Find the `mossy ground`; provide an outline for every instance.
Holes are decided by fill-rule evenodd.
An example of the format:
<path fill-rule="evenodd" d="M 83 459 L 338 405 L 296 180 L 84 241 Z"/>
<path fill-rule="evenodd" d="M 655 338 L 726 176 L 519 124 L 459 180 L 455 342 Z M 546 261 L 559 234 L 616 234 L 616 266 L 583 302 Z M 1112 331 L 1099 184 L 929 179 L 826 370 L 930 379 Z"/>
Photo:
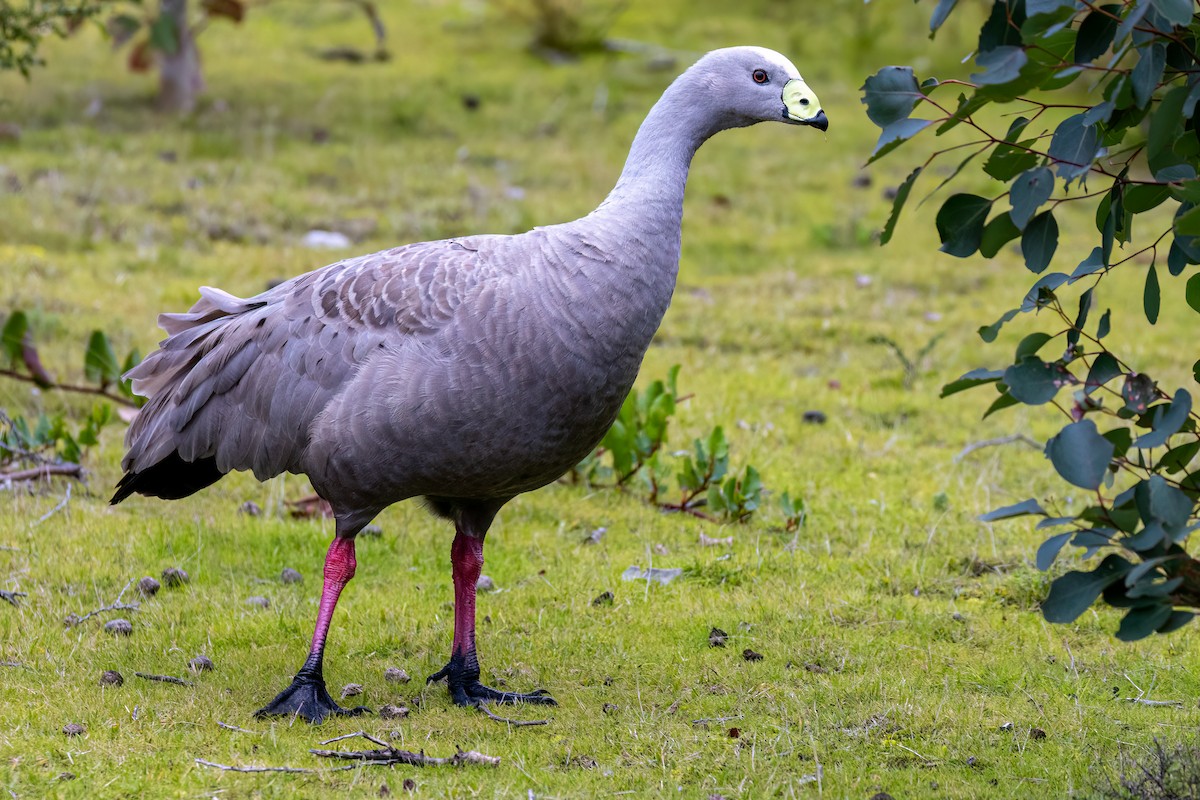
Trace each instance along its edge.
<path fill-rule="evenodd" d="M 491 532 L 486 570 L 500 590 L 479 598 L 484 681 L 550 689 L 560 702 L 547 727 L 513 729 L 450 705 L 444 689 L 419 682 L 445 662 L 451 630 L 450 530 L 412 501 L 383 513 L 382 537 L 360 539 L 358 573 L 339 607 L 326 664 L 330 688 L 361 682 L 367 705 L 412 705 L 410 718 L 334 720 L 319 728 L 250 718 L 300 666 L 313 620 L 329 523 L 286 519 L 280 502 L 309 491 L 294 475 L 259 484 L 239 474 L 186 501 L 105 503 L 119 472 L 121 426 L 109 428 L 65 509 L 37 522 L 62 499 L 63 484 L 0 493 L 0 582 L 28 594 L 18 609 L 0 604 L 0 660 L 22 665 L 0 667 L 0 787 L 17 797 L 372 796 L 411 777 L 422 797 L 778 797 L 1079 797 L 1119 751 L 1190 738 L 1200 717 L 1194 632 L 1128 645 L 1111 639 L 1117 616 L 1100 609 L 1071 626 L 1049 627 L 1035 609 L 1048 580 L 1030 564 L 1041 535 L 1023 522 L 983 525 L 978 513 L 1035 494 L 1086 502 L 1055 479 L 1040 452 L 1017 444 L 954 458 L 970 442 L 1020 431 L 1041 439 L 1056 430 L 1049 411 L 1014 409 L 982 422 L 983 394 L 937 400 L 939 385 L 978 365 L 999 363 L 1035 321 L 1023 319 L 987 348 L 973 330 L 1018 303 L 1030 281 L 1011 254 L 962 262 L 936 253 L 931 204 L 908 209 L 896 242 L 881 250 L 869 239 L 888 214 L 883 192 L 908 172 L 900 154 L 856 182 L 876 135 L 857 100 L 862 78 L 883 64 L 920 62 L 931 72 L 922 11 L 837 2 L 818 18 L 798 19 L 793 5 L 760 0 L 742 4 L 631 3 L 610 34 L 683 52 L 677 67 L 655 71 L 645 55 L 599 55 L 552 67 L 522 49 L 529 29 L 494 5 L 441 2 L 385 6 L 393 61 L 359 66 L 318 62 L 311 53 L 332 44 L 370 42 L 351 4 L 279 3 L 254 8 L 245 26 L 209 30 L 202 42 L 210 91 L 198 114 L 177 122 L 148 110 L 151 81 L 122 72 L 121 60 L 93 33 L 46 50 L 52 64 L 30 83 L 0 78 L 0 115 L 22 125 L 20 143 L 0 145 L 0 282 L 4 310 L 26 308 L 48 365 L 71 374 L 92 328 L 106 329 L 119 350 L 153 346 L 155 313 L 190 306 L 201 283 L 251 295 L 271 280 L 400 242 L 486 231 L 513 232 L 586 213 L 610 187 L 641 116 L 691 53 L 752 41 L 792 54 L 829 113 L 829 135 L 769 125 L 722 135 L 699 152 L 688 193 L 680 289 L 642 372 L 654 379 L 679 362 L 685 402 L 671 433 L 677 448 L 719 424 L 729 433 L 735 465 L 754 463 L 770 488 L 805 498 L 811 517 L 794 541 L 768 513 L 727 528 L 654 510 L 629 493 L 557 484 L 512 502 Z M 306 752 L 320 741 L 361 728 L 437 757 L 465 747 L 503 758 L 500 768 L 364 769 L 303 775 L 222 773 L 194 763 L 332 767 Z M 1118 313 L 1116 348 L 1166 382 L 1188 378 L 1174 346 L 1191 316 L 1168 283 L 1160 325 L 1141 322 L 1137 275 L 1104 298 Z M 66 630 L 62 618 L 110 603 L 128 581 L 178 564 L 192 583 L 142 602 L 127 640 L 101 631 L 108 614 Z M 86 409 L 88 401 L 3 382 L 0 403 L 12 413 Z M 869 337 L 886 335 L 911 352 L 943 333 L 910 389 L 896 359 Z M 351 231 L 357 242 L 345 253 L 304 250 L 298 240 L 312 227 Z M 973 47 L 969 19 L 938 36 L 943 72 Z M 688 568 L 668 587 L 622 582 L 630 564 Z M 188 676 L 193 687 L 144 682 L 134 671 Z M 215 661 L 215 672 L 189 677 L 184 665 L 199 652 Z M 1083 220 L 1059 252 L 1090 249 Z M 385 683 L 383 669 L 394 664 L 415 677 L 409 685 Z M 1140 689 L 1183 708 L 1128 704 Z M 708 647 L 711 626 L 731 632 L 728 648 Z M 730 548 L 700 546 L 700 534 L 735 538 Z M 125 685 L 101 688 L 102 670 L 121 670 Z M 258 519 L 237 513 L 247 499 L 266 510 Z M 302 571 L 302 584 L 280 583 L 284 566 Z M 826 425 L 802 423 L 808 409 L 826 412 Z M 67 722 L 84 723 L 86 736 L 64 737 Z M 608 528 L 599 545 L 582 544 L 595 527 Z M 616 595 L 613 606 L 591 605 L 604 590 Z"/>

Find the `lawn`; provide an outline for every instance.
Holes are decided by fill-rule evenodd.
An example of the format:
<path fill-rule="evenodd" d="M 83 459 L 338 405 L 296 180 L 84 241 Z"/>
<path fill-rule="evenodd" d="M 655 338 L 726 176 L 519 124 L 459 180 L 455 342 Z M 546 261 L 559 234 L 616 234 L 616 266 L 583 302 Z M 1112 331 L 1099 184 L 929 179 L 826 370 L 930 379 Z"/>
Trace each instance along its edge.
<path fill-rule="evenodd" d="M 203 284 L 250 296 L 279 278 L 400 243 L 480 232 L 513 233 L 587 213 L 611 188 L 640 119 L 672 77 L 708 48 L 758 43 L 792 56 L 829 113 L 829 133 L 767 125 L 721 134 L 698 153 L 688 190 L 679 288 L 638 380 L 642 387 L 679 364 L 682 402 L 669 432 L 672 451 L 722 425 L 735 469 L 753 464 L 772 493 L 764 510 L 739 525 L 659 512 L 635 490 L 561 482 L 512 501 L 491 531 L 485 569 L 496 588 L 479 596 L 483 682 L 551 690 L 560 706 L 505 712 L 550 724 L 515 728 L 452 705 L 443 686 L 422 681 L 446 662 L 451 634 L 450 527 L 410 501 L 380 515 L 380 535 L 359 537 L 359 571 L 339 604 L 325 664 L 331 692 L 360 683 L 359 703 L 409 707 L 408 717 L 337 719 L 318 727 L 251 716 L 290 680 L 308 645 L 332 521 L 291 518 L 284 503 L 310 493 L 304 477 L 283 476 L 261 484 L 239 473 L 186 500 L 106 503 L 119 474 L 124 424 L 113 422 L 86 455 L 86 483 L 51 482 L 0 490 L 0 589 L 26 593 L 17 606 L 0 603 L 0 786 L 15 797 L 365 797 L 412 788 L 419 797 L 940 797 L 1086 797 L 1123 753 L 1142 758 L 1160 741 L 1189 742 L 1200 719 L 1194 630 L 1127 645 L 1111 638 L 1119 616 L 1099 608 L 1067 627 L 1045 624 L 1037 609 L 1050 580 L 1032 565 L 1042 534 L 1023 521 L 985 525 L 978 514 L 1035 495 L 1077 507 L 1038 449 L 1018 443 L 963 452 L 969 444 L 1018 432 L 1044 442 L 1060 421 L 1023 406 L 981 421 L 982 395 L 938 399 L 939 386 L 973 367 L 1000 363 L 1037 320 L 1021 319 L 988 346 L 974 332 L 1017 303 L 1031 282 L 1012 253 L 963 261 L 936 253 L 935 202 L 907 208 L 899 235 L 884 249 L 875 243 L 910 155 L 862 169 L 877 137 L 858 100 L 862 79 L 886 63 L 917 63 L 921 72 L 960 76 L 977 27 L 967 12 L 927 43 L 925 9 L 838 1 L 818 15 L 783 2 L 630 2 L 608 34 L 633 46 L 556 65 L 530 53 L 522 3 L 425 2 L 381 5 L 393 59 L 356 65 L 315 58 L 332 45 L 370 46 L 369 28 L 351 3 L 279 2 L 254 7 L 243 26 L 210 28 L 201 39 L 209 90 L 196 114 L 179 121 L 152 112 L 153 80 L 132 73 L 95 30 L 51 45 L 32 81 L 0 75 L 0 120 L 20 125 L 19 140 L 0 143 L 0 317 L 24 309 L 45 362 L 59 377 L 83 381 L 83 347 L 94 328 L 106 331 L 118 353 L 155 346 L 157 312 L 185 310 Z M 1137 275 L 1109 289 L 1118 321 L 1112 345 L 1172 387 L 1191 378 L 1176 352 L 1190 316 L 1178 286 L 1167 282 L 1160 324 L 1143 321 Z M 471 749 L 500 759 L 499 766 L 336 767 L 308 750 L 356 730 L 435 757 Z M 0 378 L 0 406 L 10 415 L 86 414 L 95 400 Z M 182 567 L 191 581 L 143 599 L 131 585 L 120 599 L 138 608 L 104 612 L 68 628 L 63 619 L 112 604 L 131 580 Z M 774 502 L 786 490 L 809 510 L 798 533 L 785 530 Z M 631 565 L 684 569 L 669 585 L 622 580 Z M 301 243 L 313 228 L 345 232 L 352 247 L 314 251 Z M 225 765 L 300 767 L 314 772 L 242 774 L 200 765 L 197 758 Z M 911 356 L 939 336 L 909 375 L 882 336 Z M 1083 249 L 1087 224 L 1065 227 L 1063 248 Z M 103 630 L 117 616 L 133 624 L 128 638 Z M 139 679 L 135 672 L 183 677 L 188 686 Z M 124 685 L 100 685 L 105 669 L 122 672 Z M 214 662 L 212 672 L 187 669 L 198 654 Z M 413 676 L 408 684 L 384 679 L 389 666 Z M 709 646 L 712 627 L 728 632 L 726 647 Z M 1179 706 L 1130 703 L 1129 698 L 1181 701 Z"/>

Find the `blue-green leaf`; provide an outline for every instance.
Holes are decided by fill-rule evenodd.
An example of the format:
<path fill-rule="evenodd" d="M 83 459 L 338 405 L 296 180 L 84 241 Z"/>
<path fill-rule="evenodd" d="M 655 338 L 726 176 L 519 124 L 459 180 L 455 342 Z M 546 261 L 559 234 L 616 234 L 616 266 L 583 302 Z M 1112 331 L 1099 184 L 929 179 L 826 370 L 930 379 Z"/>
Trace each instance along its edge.
<path fill-rule="evenodd" d="M 1070 375 L 1060 363 L 1046 363 L 1035 356 L 1025 356 L 1016 363 L 1005 370 L 1003 381 L 1009 388 L 1009 392 L 1017 401 L 1030 405 L 1043 404 L 1052 400 L 1060 388 L 1068 382 Z"/>
<path fill-rule="evenodd" d="M 942 243 L 941 250 L 951 255 L 964 258 L 973 254 L 978 250 L 982 237 L 985 221 L 993 202 L 973 194 L 960 193 L 951 196 L 944 202 L 937 215 L 935 222 Z"/>
<path fill-rule="evenodd" d="M 1014 181 L 1010 190 L 1010 197 L 1012 208 L 1010 214 L 1017 227 L 1023 229 L 1038 208 L 1049 199 L 1053 192 L 1055 181 L 1052 173 L 1048 167 L 1038 167 L 1026 171 Z"/>
<path fill-rule="evenodd" d="M 981 53 L 976 57 L 976 63 L 984 71 L 970 75 L 970 80 L 981 86 L 1006 84 L 1015 80 L 1020 76 L 1021 69 L 1028 61 L 1028 57 L 1023 47 L 1017 46 L 1001 46 L 989 51 Z"/>
<path fill-rule="evenodd" d="M 1042 604 L 1043 615 L 1047 621 L 1058 623 L 1072 622 L 1088 609 L 1100 594 L 1111 584 L 1121 579 L 1131 568 L 1131 563 L 1116 554 L 1109 554 L 1095 570 L 1091 572 L 1071 571 L 1052 582 L 1049 595 Z"/>
<path fill-rule="evenodd" d="M 1057 164 L 1057 174 L 1069 183 L 1073 179 L 1085 175 L 1089 170 L 1098 152 L 1099 146 L 1099 136 L 1095 126 L 1085 124 L 1082 114 L 1076 114 L 1061 122 L 1052 137 L 1048 154 Z"/>
<path fill-rule="evenodd" d="M 1037 275 L 1045 270 L 1052 260 L 1057 248 L 1059 233 L 1058 225 L 1051 209 L 1035 216 L 1026 226 L 1021 238 L 1021 248 L 1026 268 Z"/>
<path fill-rule="evenodd" d="M 922 167 L 916 167 L 900 185 L 897 189 L 891 212 L 880 237 L 880 245 L 885 244 L 890 241 L 893 235 L 903 207 L 909 196 L 916 179 L 922 171 Z"/>
<path fill-rule="evenodd" d="M 1074 534 L 1076 531 L 1068 531 L 1049 538 L 1039 546 L 1036 556 L 1036 563 L 1037 569 L 1044 571 L 1050 568 L 1058 556 L 1061 550 Z"/>
<path fill-rule="evenodd" d="M 1088 418 L 1066 426 L 1046 443 L 1045 452 L 1058 474 L 1074 486 L 1095 491 L 1099 487 L 1108 468 L 1115 449 L 1113 443 L 1098 433 L 1095 423 Z"/>
<path fill-rule="evenodd" d="M 1151 421 L 1152 431 L 1136 439 L 1135 446 L 1141 448 L 1151 448 L 1163 446 L 1170 437 L 1179 431 L 1187 421 L 1192 407 L 1192 400 L 1189 393 L 1181 388 L 1176 393 L 1169 406 L 1157 406 L 1154 410 Z"/>
<path fill-rule="evenodd" d="M 1155 264 L 1152 263 L 1147 273 L 1144 286 L 1143 300 L 1145 316 L 1151 325 L 1156 324 L 1159 315 L 1161 300 L 1160 287 Z"/>
<path fill-rule="evenodd" d="M 1020 516 L 1031 515 L 1047 516 L 1047 513 L 1036 499 L 1031 498 L 1019 503 L 995 509 L 980 516 L 979 520 L 985 522 L 991 522 Z"/>
<path fill-rule="evenodd" d="M 863 95 L 861 102 L 867 105 L 867 115 L 878 127 L 885 128 L 895 122 L 908 118 L 916 104 L 924 98 L 911 67 L 887 66 L 867 78 L 861 89 Z"/>

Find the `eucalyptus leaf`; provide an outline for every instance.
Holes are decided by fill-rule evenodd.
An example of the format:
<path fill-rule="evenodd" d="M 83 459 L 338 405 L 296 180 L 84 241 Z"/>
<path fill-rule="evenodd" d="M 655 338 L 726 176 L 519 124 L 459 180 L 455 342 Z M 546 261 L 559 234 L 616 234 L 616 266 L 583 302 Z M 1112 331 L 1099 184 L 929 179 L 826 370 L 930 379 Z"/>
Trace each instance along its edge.
<path fill-rule="evenodd" d="M 985 221 L 992 204 L 990 200 L 976 195 L 965 193 L 959 193 L 947 198 L 938 212 L 935 223 L 942 242 L 941 250 L 951 255 L 963 258 L 970 256 L 977 251 L 981 242 Z"/>
<path fill-rule="evenodd" d="M 1046 512 L 1035 498 L 1031 498 L 1019 503 L 995 509 L 980 516 L 979 520 L 985 522 L 991 522 L 1020 516 L 1033 515 L 1046 516 Z"/>
<path fill-rule="evenodd" d="M 922 167 L 916 167 L 897 188 L 891 212 L 880 237 L 880 245 L 885 244 L 890 241 L 893 235 L 902 210 L 910 194 L 915 181 L 922 171 Z"/>
<path fill-rule="evenodd" d="M 1049 199 L 1053 192 L 1055 180 L 1051 171 L 1048 167 L 1038 167 L 1026 171 L 1016 178 L 1010 190 L 1010 199 L 1012 206 L 1011 214 L 1014 224 L 1019 228 L 1024 229 L 1036 210 Z"/>
<path fill-rule="evenodd" d="M 1034 217 L 1025 227 L 1021 239 L 1021 248 L 1026 268 L 1037 275 L 1043 272 L 1051 262 L 1058 246 L 1059 228 L 1052 211 L 1048 210 Z"/>
<path fill-rule="evenodd" d="M 1074 621 L 1090 606 L 1109 585 L 1121 579 L 1131 568 L 1131 564 L 1123 558 L 1115 554 L 1109 554 L 1093 572 L 1072 571 L 1058 578 L 1052 583 L 1049 595 L 1041 605 L 1044 618 L 1050 622 L 1066 623 Z"/>
<path fill-rule="evenodd" d="M 924 98 L 911 67 L 888 66 L 869 77 L 861 88 L 863 95 L 861 102 L 867 105 L 867 117 L 881 128 L 885 128 L 895 122 L 908 118 L 911 114 L 916 104 Z"/>
<path fill-rule="evenodd" d="M 1094 490 L 1099 487 L 1108 468 L 1115 449 L 1112 443 L 1099 434 L 1095 424 L 1088 418 L 1066 426 L 1046 444 L 1045 453 L 1060 476 L 1071 484 L 1084 489 Z"/>
<path fill-rule="evenodd" d="M 1151 448 L 1163 446 L 1171 436 L 1178 432 L 1188 420 L 1192 406 L 1192 400 L 1189 393 L 1181 388 L 1176 393 L 1171 403 L 1167 407 L 1160 406 L 1155 409 L 1152 422 L 1152 431 L 1136 439 L 1135 446 L 1141 448 Z"/>

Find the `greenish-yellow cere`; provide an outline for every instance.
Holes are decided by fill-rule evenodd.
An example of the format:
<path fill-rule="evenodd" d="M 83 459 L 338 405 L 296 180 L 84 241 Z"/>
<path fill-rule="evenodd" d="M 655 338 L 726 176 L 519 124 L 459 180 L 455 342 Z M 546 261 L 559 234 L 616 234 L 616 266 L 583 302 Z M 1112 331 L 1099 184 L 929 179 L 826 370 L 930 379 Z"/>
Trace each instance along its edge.
<path fill-rule="evenodd" d="M 797 121 L 806 122 L 813 119 L 822 111 L 820 103 L 816 95 L 802 79 L 792 79 L 784 86 L 782 97 L 788 117 Z"/>

